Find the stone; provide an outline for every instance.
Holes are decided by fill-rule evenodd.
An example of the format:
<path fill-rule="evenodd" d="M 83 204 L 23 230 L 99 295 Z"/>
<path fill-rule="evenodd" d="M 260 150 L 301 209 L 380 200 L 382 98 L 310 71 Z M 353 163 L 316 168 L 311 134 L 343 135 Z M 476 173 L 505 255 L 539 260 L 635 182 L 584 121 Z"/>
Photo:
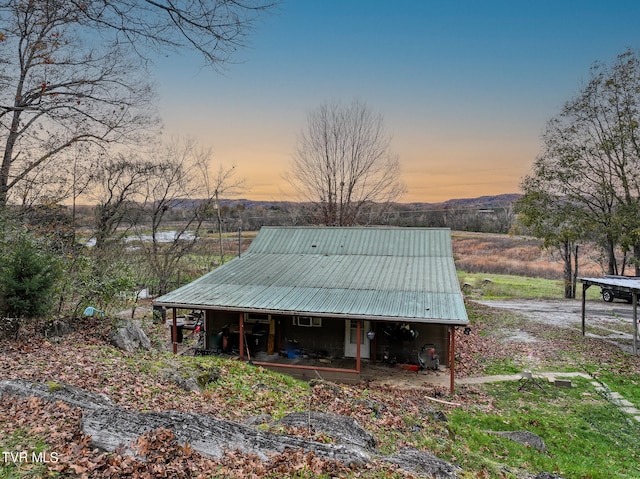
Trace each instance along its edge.
<path fill-rule="evenodd" d="M 151 341 L 149 339 L 142 329 L 139 321 L 127 320 L 122 323 L 111 336 L 111 343 L 119 349 L 132 353 L 139 349 L 147 350 L 147 351 L 152 349 Z"/>
<path fill-rule="evenodd" d="M 562 388 L 572 388 L 573 386 L 572 381 L 568 380 L 561 380 L 557 379 L 554 381 L 554 385 L 557 387 Z"/>
<path fill-rule="evenodd" d="M 386 461 L 397 465 L 404 470 L 411 472 L 417 475 L 434 479 L 455 479 L 461 476 L 457 474 L 462 472 L 462 469 L 427 452 L 409 448 L 405 448 L 392 455 L 383 456 L 382 459 Z"/>
<path fill-rule="evenodd" d="M 532 447 L 541 452 L 543 452 L 547 450 L 546 444 L 545 444 L 543 439 L 535 434 L 528 431 L 489 431 L 489 433 L 495 435 L 508 438 L 513 441 Z"/>
<path fill-rule="evenodd" d="M 278 423 L 295 427 L 304 428 L 308 428 L 314 432 L 319 432 L 328 436 L 340 444 L 344 444 L 356 446 L 363 449 L 371 451 L 375 450 L 376 444 L 375 438 L 368 432 L 356 421 L 353 418 L 331 414 L 311 411 L 305 412 L 288 414 L 278 421 Z"/>

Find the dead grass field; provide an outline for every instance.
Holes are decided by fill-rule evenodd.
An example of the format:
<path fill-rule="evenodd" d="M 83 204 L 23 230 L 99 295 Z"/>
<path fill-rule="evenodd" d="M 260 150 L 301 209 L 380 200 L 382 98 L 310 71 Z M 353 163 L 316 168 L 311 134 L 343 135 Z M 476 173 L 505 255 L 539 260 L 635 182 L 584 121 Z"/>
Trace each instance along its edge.
<path fill-rule="evenodd" d="M 553 251 L 549 251 L 541 249 L 541 241 L 535 238 L 500 234 L 495 234 L 453 231 L 452 236 L 452 243 L 455 261 L 457 269 L 472 273 L 502 274 L 551 279 L 562 279 L 563 265 L 558 254 Z M 592 250 L 586 250 L 580 255 L 579 276 L 599 276 L 604 274 L 602 267 L 595 259 L 598 255 Z"/>

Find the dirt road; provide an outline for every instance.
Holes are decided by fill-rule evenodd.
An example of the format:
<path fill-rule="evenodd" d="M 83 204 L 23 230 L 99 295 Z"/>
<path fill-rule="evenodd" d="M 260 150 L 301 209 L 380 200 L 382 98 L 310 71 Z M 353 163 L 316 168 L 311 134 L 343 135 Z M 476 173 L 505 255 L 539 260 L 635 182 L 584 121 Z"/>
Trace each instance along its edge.
<path fill-rule="evenodd" d="M 607 303 L 602 301 L 586 301 L 586 318 L 587 336 L 599 338 L 612 342 L 627 352 L 633 352 L 633 309 L 632 305 L 622 302 Z M 490 307 L 505 309 L 521 314 L 529 320 L 558 327 L 581 330 L 582 326 L 582 311 L 581 300 L 477 300 L 476 302 Z M 539 339 L 524 331 L 514 329 L 507 332 L 505 340 L 522 341 L 535 341 Z"/>

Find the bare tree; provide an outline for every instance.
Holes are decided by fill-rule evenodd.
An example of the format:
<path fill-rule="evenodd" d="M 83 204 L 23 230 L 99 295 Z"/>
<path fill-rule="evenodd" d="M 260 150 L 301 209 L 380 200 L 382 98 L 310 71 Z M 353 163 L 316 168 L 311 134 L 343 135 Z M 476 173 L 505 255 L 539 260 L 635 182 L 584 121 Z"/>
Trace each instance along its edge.
<path fill-rule="evenodd" d="M 152 117 L 146 109 L 151 102 L 152 90 L 144 80 L 136 75 L 137 68 L 119 46 L 102 44 L 99 37 L 82 36 L 87 26 L 78 15 L 76 6 L 67 2 L 50 0 L 34 2 L 7 1 L 0 3 L 0 24 L 2 28 L 2 41 L 0 45 L 0 57 L 4 61 L 0 75 L 0 139 L 2 143 L 0 171 L 0 206 L 7 204 L 10 191 L 34 172 L 54 160 L 76 142 L 119 142 L 134 138 L 135 134 L 152 124 Z"/>
<path fill-rule="evenodd" d="M 142 159 L 134 155 L 126 156 L 120 153 L 116 158 L 104 159 L 97 168 L 94 177 L 95 186 L 89 195 L 96 203 L 95 211 L 96 215 L 94 236 L 95 240 L 95 249 L 100 252 L 110 243 L 118 243 L 136 223 L 135 212 L 136 200 L 140 198 L 141 192 L 149 179 L 155 172 L 157 165 L 148 160 Z"/>
<path fill-rule="evenodd" d="M 543 135 L 544 149 L 534 163 L 533 180 L 544 186 L 544 190 L 554 197 L 562 199 L 572 206 L 573 221 L 581 224 L 584 235 L 601 247 L 607 258 L 606 270 L 610 275 L 623 273 L 628 251 L 633 251 L 636 274 L 640 274 L 640 61 L 636 52 L 629 50 L 619 55 L 613 65 L 595 64 L 591 70 L 590 79 L 577 96 L 566 103 L 560 114 L 549 121 Z M 621 249 L 623 254 L 622 265 L 616 255 Z M 544 216 L 545 210 L 537 214 Z"/>
<path fill-rule="evenodd" d="M 192 140 L 186 139 L 180 140 L 174 139 L 154 154 L 154 165 L 145 177 L 140 197 L 134 230 L 138 239 L 137 243 L 144 253 L 146 263 L 152 276 L 159 282 L 159 291 L 164 294 L 169 288 L 171 279 L 179 272 L 182 259 L 193 249 L 200 236 L 201 228 L 208 217 L 215 200 L 213 194 L 220 195 L 235 184 L 233 178 L 233 169 L 228 171 L 220 167 L 217 177 L 211 180 L 208 175 L 211 152 L 201 148 Z M 169 219 L 171 228 L 168 233 Z"/>
<path fill-rule="evenodd" d="M 214 177 L 212 179 L 207 168 L 208 164 L 203 164 L 202 176 L 205 180 L 205 185 L 207 196 L 207 202 L 203 207 L 203 211 L 206 217 L 210 217 L 213 213 L 216 218 L 218 230 L 219 260 L 219 264 L 224 264 L 223 229 L 223 220 L 221 212 L 222 208 L 220 202 L 223 197 L 233 196 L 243 188 L 245 181 L 235 177 L 235 165 L 229 168 L 220 164 Z"/>
<path fill-rule="evenodd" d="M 38 171 L 60 172 L 55 162 L 67 148 L 79 142 L 89 142 L 103 146 L 135 140 L 136 135 L 154 125 L 156 118 L 150 107 L 153 97 L 152 90 L 141 73 L 150 53 L 189 49 L 199 51 L 213 68 L 224 66 L 239 47 L 243 46 L 260 13 L 272 7 L 276 0 L 55 0 L 0 0 L 0 193 L 0 208 L 10 200 L 10 192 L 22 183 L 34 180 Z M 35 193 L 34 183 L 22 188 Z M 132 50 L 139 55 L 127 55 Z"/>
<path fill-rule="evenodd" d="M 321 221 L 327 225 L 340 226 L 375 222 L 380 211 L 380 205 L 388 205 L 397 200 L 406 190 L 400 179 L 400 167 L 398 159 L 390 150 L 391 137 L 386 131 L 382 116 L 374 114 L 364 103 L 354 99 L 350 104 L 326 103 L 308 115 L 308 125 L 300 136 L 290 167 L 285 177 L 304 198 L 314 204 Z"/>
<path fill-rule="evenodd" d="M 94 26 L 115 35 L 117 41 L 127 43 L 144 57 L 144 46 L 158 51 L 191 49 L 201 53 L 206 62 L 215 68 L 224 66 L 238 49 L 246 46 L 248 34 L 253 28 L 261 13 L 273 8 L 280 0 L 96 0 L 90 1 L 74 0 L 69 4 L 73 4 L 78 15 Z"/>

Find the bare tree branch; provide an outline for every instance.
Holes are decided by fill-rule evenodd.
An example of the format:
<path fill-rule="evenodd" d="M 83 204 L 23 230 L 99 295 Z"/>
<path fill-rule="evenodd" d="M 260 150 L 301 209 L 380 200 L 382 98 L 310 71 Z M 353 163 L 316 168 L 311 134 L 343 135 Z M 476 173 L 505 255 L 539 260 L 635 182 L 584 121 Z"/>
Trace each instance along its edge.
<path fill-rule="evenodd" d="M 400 165 L 397 157 L 390 152 L 391 138 L 385 129 L 382 117 L 373 113 L 364 103 L 355 100 L 346 106 L 336 103 L 323 105 L 308 115 L 308 125 L 301 135 L 291 163 L 290 171 L 284 176 L 305 199 L 315 204 L 322 222 L 327 225 L 343 226 L 370 222 L 372 218 L 366 216 L 375 210 L 371 207 L 396 201 L 406 190 L 400 179 Z"/>

